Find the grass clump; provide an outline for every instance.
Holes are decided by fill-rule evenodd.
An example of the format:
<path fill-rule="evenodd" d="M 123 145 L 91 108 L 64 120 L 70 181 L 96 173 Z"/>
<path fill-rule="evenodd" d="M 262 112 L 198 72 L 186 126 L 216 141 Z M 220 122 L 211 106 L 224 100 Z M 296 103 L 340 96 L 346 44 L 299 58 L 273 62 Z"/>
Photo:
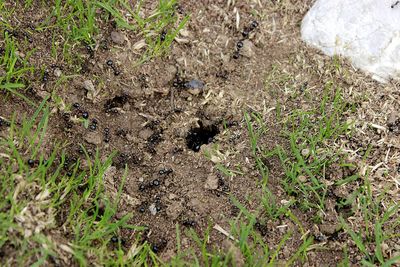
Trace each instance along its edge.
<path fill-rule="evenodd" d="M 125 0 L 90 0 L 86 1 L 82 0 L 74 1 L 70 0 L 66 1 L 56 0 L 53 5 L 51 13 L 45 22 L 41 25 L 40 30 L 51 29 L 57 29 L 53 35 L 52 46 L 53 56 L 57 56 L 61 50 L 64 58 L 71 63 L 75 60 L 82 61 L 82 59 L 74 59 L 72 51 L 76 45 L 82 44 L 86 46 L 89 51 L 93 50 L 99 41 L 99 33 L 101 28 L 105 27 L 105 23 L 113 22 L 117 28 L 123 29 L 128 31 L 144 40 L 145 51 L 137 63 L 139 64 L 156 57 L 164 55 L 168 50 L 178 33 L 187 23 L 189 16 L 180 17 L 177 13 L 177 0 L 159 0 L 156 6 L 150 11 L 144 10 L 144 6 L 149 4 L 149 1 L 138 1 L 134 4 Z"/>
<path fill-rule="evenodd" d="M 67 164 L 67 155 L 57 146 L 46 152 L 42 149 L 45 144 L 45 135 L 49 119 L 49 109 L 45 106 L 45 100 L 31 118 L 23 118 L 18 124 L 16 117 L 12 119 L 7 129 L 1 129 L 0 148 L 0 250 L 7 253 L 7 257 L 0 257 L 1 264 L 24 266 L 28 265 L 65 264 L 76 262 L 82 266 L 93 264 L 105 265 L 142 263 L 147 261 L 151 252 L 147 244 L 137 245 L 133 241 L 131 250 L 122 249 L 121 242 L 115 243 L 112 237 L 117 235 L 122 229 L 141 230 L 128 224 L 129 215 L 119 219 L 114 218 L 123 183 L 113 201 L 105 192 L 103 179 L 104 174 L 111 164 L 111 157 L 102 163 L 97 152 L 92 160 L 87 156 L 88 167 L 83 169 L 79 160 L 72 164 Z"/>
<path fill-rule="evenodd" d="M 22 95 L 15 91 L 17 89 L 24 88 L 25 86 L 24 76 L 28 74 L 32 74 L 34 69 L 33 67 L 29 65 L 28 60 L 29 56 L 32 52 L 22 58 L 18 49 L 16 41 L 13 37 L 11 32 L 6 31 L 4 34 L 3 48 L 0 48 L 0 90 L 4 90 L 9 92 L 16 93 L 21 97 Z"/>
<path fill-rule="evenodd" d="M 286 120 L 283 133 L 284 137 L 288 139 L 289 143 L 288 147 L 278 146 L 274 151 L 266 153 L 267 158 L 273 155 L 278 155 L 285 173 L 285 177 L 282 181 L 282 185 L 284 189 L 290 196 L 294 196 L 300 207 L 305 211 L 313 209 L 320 211 L 324 211 L 327 192 L 328 192 L 327 171 L 334 163 L 340 164 L 344 161 L 345 155 L 332 145 L 339 137 L 349 133 L 349 125 L 342 119 L 347 107 L 339 89 L 335 90 L 331 97 L 331 84 L 328 84 L 319 107 L 307 111 L 301 110 L 296 110 L 291 113 Z"/>
<path fill-rule="evenodd" d="M 359 188 L 354 192 L 355 200 L 357 204 L 353 209 L 354 213 L 360 219 L 357 224 L 353 224 L 349 218 L 340 217 L 340 222 L 345 230 L 348 234 L 359 252 L 363 255 L 362 264 L 365 266 L 393 266 L 393 264 L 400 262 L 400 255 L 386 255 L 385 251 L 389 248 L 389 244 L 394 244 L 399 240 L 400 236 L 398 231 L 400 226 L 400 204 L 392 202 L 384 204 L 388 198 L 386 192 L 382 192 L 377 198 L 372 196 L 371 185 L 367 175 L 363 181 Z"/>

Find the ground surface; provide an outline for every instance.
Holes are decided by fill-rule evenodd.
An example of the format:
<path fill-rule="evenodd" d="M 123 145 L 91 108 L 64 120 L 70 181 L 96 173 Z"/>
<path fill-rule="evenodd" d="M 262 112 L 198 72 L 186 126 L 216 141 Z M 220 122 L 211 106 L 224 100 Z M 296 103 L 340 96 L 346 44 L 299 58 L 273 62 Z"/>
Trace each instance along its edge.
<path fill-rule="evenodd" d="M 399 89 L 397 83 L 379 84 L 354 69 L 342 59 L 326 57 L 305 45 L 300 38 L 300 22 L 313 1 L 181 1 L 172 11 L 177 20 L 168 30 L 190 15 L 189 20 L 164 54 L 139 63 L 146 49 L 145 31 L 122 29 L 117 18 L 98 6 L 94 9 L 99 30 L 89 41 L 79 40 L 66 47 L 66 33 L 59 28 L 56 17 L 48 18 L 55 8 L 36 2 L 31 5 L 6 1 L 2 3 L 2 32 L 9 31 L 2 38 L 3 54 L 10 37 L 16 45 L 18 57 L 34 68 L 19 81 L 11 80 L 3 83 L 25 83 L 25 89 L 1 89 L 0 110 L 0 137 L 5 141 L 1 150 L 4 177 L 12 177 L 13 189 L 6 189 L 7 179 L 2 182 L 4 196 L 14 200 L 1 206 L 2 216 L 9 219 L 10 225 L 1 226 L 0 261 L 6 265 L 39 263 L 63 266 L 74 264 L 118 265 L 133 259 L 139 264 L 238 266 L 294 265 L 321 266 L 373 264 L 378 265 L 399 263 L 400 239 L 399 202 Z M 43 159 L 51 158 L 56 143 L 60 145 L 49 171 L 63 177 L 82 177 L 75 191 L 64 189 L 61 205 L 35 204 L 42 213 L 31 212 L 33 224 L 39 224 L 48 211 L 53 219 L 42 227 L 31 226 L 26 218 L 30 201 L 14 208 L 19 199 L 50 200 L 61 190 L 52 190 L 44 197 L 40 193 L 51 183 L 28 180 L 34 191 L 18 187 L 26 174 L 44 166 Z M 23 125 L 23 114 L 30 118 L 36 110 L 24 97 L 38 105 L 46 98 L 50 116 L 47 129 L 36 154 L 20 149 L 18 161 L 12 148 L 12 127 L 8 124 L 15 115 L 15 127 Z M 72 222 L 81 218 L 70 211 L 79 197 L 87 201 L 80 208 L 88 218 L 93 214 L 88 200 L 94 198 L 95 212 L 90 229 L 95 229 L 107 215 L 104 199 L 120 200 L 110 219 L 110 223 L 126 218 L 125 225 L 106 230 L 98 229 L 100 235 L 82 245 L 86 232 Z M 87 177 L 100 177 L 99 182 L 105 184 L 100 197 L 85 197 L 91 187 Z M 146 0 L 141 11 L 144 16 L 157 9 L 157 4 Z M 97 173 L 90 162 L 104 162 L 112 155 L 112 162 Z M 22 169 L 21 162 L 32 158 L 35 162 Z M 45 247 L 49 253 L 25 249 Z M 111 255 L 107 261 L 99 255 L 105 251 Z M 4 168 L 13 165 L 14 156 L 20 167 Z M 3 63 L 3 73 L 9 72 L 9 66 Z M 163 32 L 154 31 L 152 36 L 162 36 Z M 65 167 L 58 171 L 57 164 Z"/>

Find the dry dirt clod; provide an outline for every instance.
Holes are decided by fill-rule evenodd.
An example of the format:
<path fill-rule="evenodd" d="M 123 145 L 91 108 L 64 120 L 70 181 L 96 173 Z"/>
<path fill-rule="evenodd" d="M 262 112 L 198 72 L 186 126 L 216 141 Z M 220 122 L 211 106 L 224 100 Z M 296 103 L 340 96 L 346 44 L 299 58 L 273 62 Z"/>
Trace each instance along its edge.
<path fill-rule="evenodd" d="M 95 90 L 95 88 L 93 82 L 90 80 L 85 80 L 83 83 L 84 88 L 88 91 L 90 92 L 94 92 Z"/>
<path fill-rule="evenodd" d="M 398 114 L 395 112 L 391 112 L 388 117 L 388 119 L 387 123 L 390 124 L 395 124 L 398 117 Z"/>
<path fill-rule="evenodd" d="M 191 207 L 199 213 L 206 213 L 208 208 L 204 203 L 204 202 L 200 200 L 197 198 L 192 198 L 189 203 L 190 208 Z"/>
<path fill-rule="evenodd" d="M 94 132 L 88 132 L 84 138 L 84 140 L 90 144 L 96 145 L 100 145 L 102 141 L 102 137 L 100 133 Z"/>
<path fill-rule="evenodd" d="M 243 43 L 243 48 L 242 46 L 240 54 L 245 57 L 250 58 L 254 57 L 255 55 L 255 47 L 253 43 L 249 40 L 244 40 Z"/>
<path fill-rule="evenodd" d="M 166 208 L 166 213 L 168 217 L 172 220 L 176 220 L 180 214 L 183 210 L 183 207 L 181 203 L 179 202 L 174 202 Z"/>
<path fill-rule="evenodd" d="M 94 101 L 96 97 L 98 92 L 97 92 L 93 83 L 91 80 L 86 80 L 83 82 L 83 86 L 86 91 L 87 91 L 86 95 L 89 100 Z"/>
<path fill-rule="evenodd" d="M 338 231 L 340 229 L 340 225 L 336 224 L 324 224 L 319 226 L 321 233 L 325 234 L 326 235 L 331 235 Z"/>
<path fill-rule="evenodd" d="M 216 190 L 218 187 L 218 177 L 214 175 L 209 175 L 207 179 L 204 187 L 207 189 L 214 190 Z"/>
<path fill-rule="evenodd" d="M 143 139 L 143 140 L 147 140 L 149 138 L 153 135 L 153 131 L 152 130 L 148 128 L 145 128 L 139 132 L 139 137 Z"/>
<path fill-rule="evenodd" d="M 116 31 L 112 31 L 114 32 L 111 32 L 111 38 L 114 43 L 121 45 L 124 43 L 125 39 L 125 35 L 120 32 Z"/>

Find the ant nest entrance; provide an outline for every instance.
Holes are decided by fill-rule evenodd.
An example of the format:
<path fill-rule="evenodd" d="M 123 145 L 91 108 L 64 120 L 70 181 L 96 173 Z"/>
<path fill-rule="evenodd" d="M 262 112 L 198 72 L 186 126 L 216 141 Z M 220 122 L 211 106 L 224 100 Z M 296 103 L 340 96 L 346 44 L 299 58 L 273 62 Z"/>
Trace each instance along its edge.
<path fill-rule="evenodd" d="M 204 125 L 200 120 L 199 122 L 199 127 L 191 128 L 188 133 L 186 137 L 186 141 L 187 147 L 195 152 L 199 152 L 202 145 L 211 143 L 214 139 L 214 137 L 220 133 L 218 126 L 215 124 Z"/>

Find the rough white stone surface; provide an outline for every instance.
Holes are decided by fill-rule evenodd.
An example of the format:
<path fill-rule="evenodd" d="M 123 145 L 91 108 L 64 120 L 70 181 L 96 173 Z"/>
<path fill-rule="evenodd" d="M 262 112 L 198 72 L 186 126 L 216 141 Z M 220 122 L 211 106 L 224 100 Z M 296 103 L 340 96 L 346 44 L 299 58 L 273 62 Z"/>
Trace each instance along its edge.
<path fill-rule="evenodd" d="M 354 66 L 372 75 L 374 79 L 384 82 L 391 78 L 400 79 L 400 2 L 393 0 L 317 0 L 304 18 L 302 24 L 301 30 L 302 38 L 305 42 L 321 50 L 326 54 L 331 56 L 337 54 L 350 58 Z"/>

